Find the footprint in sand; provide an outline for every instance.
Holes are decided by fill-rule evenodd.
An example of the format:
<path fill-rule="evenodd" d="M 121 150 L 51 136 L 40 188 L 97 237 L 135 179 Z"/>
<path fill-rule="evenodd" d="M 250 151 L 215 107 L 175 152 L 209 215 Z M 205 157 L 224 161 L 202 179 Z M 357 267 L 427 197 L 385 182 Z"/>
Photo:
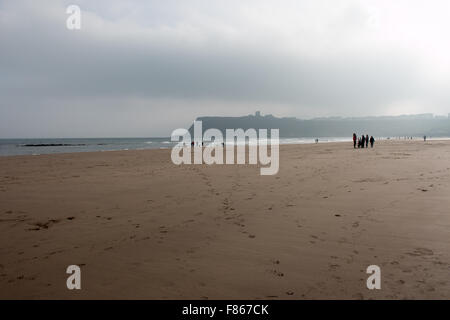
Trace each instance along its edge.
<path fill-rule="evenodd" d="M 339 264 L 329 264 L 329 270 L 337 270 L 340 266 Z"/>
<path fill-rule="evenodd" d="M 169 232 L 167 231 L 169 230 L 164 229 L 164 227 L 160 227 L 160 231 L 159 232 L 164 234 Z"/>
<path fill-rule="evenodd" d="M 55 219 L 51 219 L 45 222 L 37 222 L 31 225 L 36 226 L 33 228 L 27 229 L 31 231 L 36 231 L 44 229 L 48 229 L 49 228 L 54 224 L 58 223 L 61 220 Z"/>
<path fill-rule="evenodd" d="M 284 277 L 284 273 L 279 271 L 275 269 L 270 269 L 272 270 L 268 270 L 268 272 L 276 276 L 280 277 Z"/>
<path fill-rule="evenodd" d="M 415 248 L 414 251 L 405 253 L 411 256 L 427 256 L 432 255 L 435 253 L 431 250 L 426 248 Z"/>

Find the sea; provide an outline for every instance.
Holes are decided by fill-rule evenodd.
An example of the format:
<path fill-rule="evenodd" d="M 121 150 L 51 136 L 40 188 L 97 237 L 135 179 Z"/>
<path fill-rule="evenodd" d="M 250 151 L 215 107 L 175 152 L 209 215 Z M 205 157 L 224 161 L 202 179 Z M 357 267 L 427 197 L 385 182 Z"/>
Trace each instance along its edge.
<path fill-rule="evenodd" d="M 35 155 L 59 153 L 85 152 L 104 151 L 127 150 L 166 149 L 172 148 L 178 142 L 172 142 L 169 137 L 155 137 L 153 138 L 56 138 L 34 139 L 0 139 L 0 156 L 29 155 Z M 311 144 L 316 143 L 316 138 L 280 138 L 279 145 L 292 144 Z M 353 137 L 323 137 L 318 139 L 318 143 L 343 142 L 350 142 Z M 430 140 L 439 139 L 449 139 L 448 137 L 444 138 L 438 138 L 434 137 Z M 420 136 L 413 139 L 423 139 Z M 378 140 L 388 138 L 375 138 Z"/>
<path fill-rule="evenodd" d="M 103 151 L 128 150 L 163 149 L 173 148 L 178 142 L 172 142 L 169 137 L 156 137 L 152 138 L 65 138 L 25 139 L 0 139 L 0 156 L 29 155 L 35 155 L 59 153 L 86 152 Z M 315 143 L 315 138 L 280 138 L 280 144 L 302 144 Z M 320 138 L 318 142 L 327 142 L 350 141 L 352 138 Z"/>

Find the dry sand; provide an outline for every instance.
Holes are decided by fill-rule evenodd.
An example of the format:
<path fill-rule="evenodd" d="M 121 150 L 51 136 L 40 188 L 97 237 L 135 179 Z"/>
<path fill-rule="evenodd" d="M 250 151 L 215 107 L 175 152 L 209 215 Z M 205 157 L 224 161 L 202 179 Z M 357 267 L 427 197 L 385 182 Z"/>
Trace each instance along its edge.
<path fill-rule="evenodd" d="M 282 146 L 280 152 L 280 172 L 274 176 L 261 176 L 256 165 L 172 165 L 169 150 L 124 151 L 5 157 L 0 157 L 0 298 L 63 299 L 85 298 L 204 299 L 293 299 L 450 298 L 450 142 L 387 141 L 376 144 L 374 149 L 355 150 L 347 143 Z M 66 267 L 72 263 L 82 267 L 82 289 L 69 291 L 66 287 Z M 382 290 L 367 290 L 365 269 L 372 264 L 381 266 Z"/>

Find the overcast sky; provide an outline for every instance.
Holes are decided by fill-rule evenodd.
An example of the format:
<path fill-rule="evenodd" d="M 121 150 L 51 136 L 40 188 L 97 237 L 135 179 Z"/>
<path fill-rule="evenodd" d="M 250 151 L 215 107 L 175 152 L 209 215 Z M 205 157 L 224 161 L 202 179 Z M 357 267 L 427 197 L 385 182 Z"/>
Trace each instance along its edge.
<path fill-rule="evenodd" d="M 245 115 L 258 110 L 278 116 L 292 116 L 296 117 L 390 115 L 432 112 L 436 114 L 450 113 L 450 1 L 378 0 L 316 0 L 304 1 L 188 0 L 140 1 L 104 0 L 68 1 L 46 0 L 0 0 L 0 138 L 25 137 L 76 137 L 167 136 L 177 127 L 188 127 L 197 116 L 212 115 Z M 66 25 L 66 7 L 73 3 L 81 8 L 81 30 L 67 30 Z"/>

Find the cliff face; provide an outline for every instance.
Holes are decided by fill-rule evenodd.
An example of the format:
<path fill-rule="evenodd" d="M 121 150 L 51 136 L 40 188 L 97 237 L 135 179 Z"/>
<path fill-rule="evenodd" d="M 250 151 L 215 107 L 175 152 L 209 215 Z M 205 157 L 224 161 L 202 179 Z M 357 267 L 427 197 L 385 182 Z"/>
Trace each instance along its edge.
<path fill-rule="evenodd" d="M 204 131 L 210 128 L 215 128 L 221 130 L 225 135 L 225 129 L 236 129 L 241 128 L 245 130 L 250 128 L 259 129 L 280 129 L 280 137 L 288 138 L 291 137 L 342 137 L 351 136 L 354 132 L 359 135 L 364 134 L 373 135 L 379 137 L 412 136 L 450 136 L 450 119 L 446 118 L 435 118 L 431 115 L 427 115 L 380 117 L 352 118 L 319 118 L 307 120 L 303 120 L 294 118 L 279 118 L 269 115 L 265 116 L 253 115 L 238 117 L 200 117 L 195 120 L 202 120 L 202 126 Z M 193 134 L 193 126 L 188 130 Z"/>

